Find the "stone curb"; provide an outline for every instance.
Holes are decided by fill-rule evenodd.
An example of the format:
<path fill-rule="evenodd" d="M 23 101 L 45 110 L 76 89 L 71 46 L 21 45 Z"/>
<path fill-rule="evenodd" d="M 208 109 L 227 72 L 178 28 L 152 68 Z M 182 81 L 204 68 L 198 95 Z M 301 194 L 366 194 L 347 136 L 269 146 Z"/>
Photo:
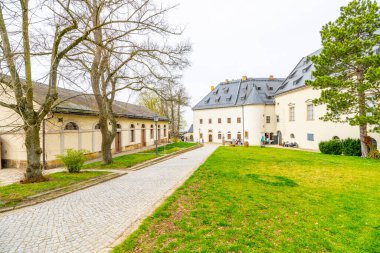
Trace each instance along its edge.
<path fill-rule="evenodd" d="M 3 213 L 8 212 L 30 206 L 36 205 L 42 203 L 64 196 L 96 185 L 102 183 L 109 181 L 128 174 L 128 171 L 136 171 L 169 159 L 177 156 L 184 153 L 203 147 L 203 145 L 199 144 L 198 145 L 185 149 L 176 152 L 160 157 L 152 159 L 125 169 L 118 169 L 122 173 L 113 173 L 95 178 L 82 182 L 68 186 L 56 189 L 46 192 L 31 196 L 27 198 L 26 202 L 20 204 L 12 207 L 0 208 L 0 214 Z M 56 193 L 58 194 L 51 196 L 48 195 Z M 99 171 L 108 171 L 106 170 L 96 170 Z M 90 169 L 86 171 L 91 171 Z"/>

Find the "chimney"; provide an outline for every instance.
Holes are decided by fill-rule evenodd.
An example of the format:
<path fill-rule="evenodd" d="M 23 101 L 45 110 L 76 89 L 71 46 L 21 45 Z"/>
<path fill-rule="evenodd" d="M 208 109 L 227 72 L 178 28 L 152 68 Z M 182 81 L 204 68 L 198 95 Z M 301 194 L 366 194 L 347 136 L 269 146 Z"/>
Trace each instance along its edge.
<path fill-rule="evenodd" d="M 213 86 L 211 86 L 211 91 L 213 91 L 215 87 Z"/>
<path fill-rule="evenodd" d="M 246 81 L 247 80 L 247 76 L 243 76 L 242 79 L 242 81 Z"/>
<path fill-rule="evenodd" d="M 275 80 L 274 75 L 270 75 L 269 78 L 269 80 L 274 80 L 274 78 Z"/>

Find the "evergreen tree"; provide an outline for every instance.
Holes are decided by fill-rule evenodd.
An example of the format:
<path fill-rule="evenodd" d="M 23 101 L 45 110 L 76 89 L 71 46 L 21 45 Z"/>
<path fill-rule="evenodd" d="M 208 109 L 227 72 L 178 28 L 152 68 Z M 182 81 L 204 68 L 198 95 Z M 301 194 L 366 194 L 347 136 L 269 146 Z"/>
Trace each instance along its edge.
<path fill-rule="evenodd" d="M 339 18 L 335 22 L 330 22 L 322 28 L 321 37 L 323 48 L 321 54 L 310 58 L 313 62 L 315 66 L 315 70 L 313 74 L 314 79 L 306 83 L 315 89 L 321 89 L 321 96 L 313 101 L 316 105 L 326 104 L 327 112 L 321 119 L 325 121 L 348 123 L 353 126 L 359 126 L 362 154 L 365 158 L 368 154 L 368 131 L 379 129 L 373 126 L 379 125 L 380 121 L 379 93 L 380 87 L 380 55 L 376 53 L 375 49 L 379 46 L 380 40 L 379 32 L 380 24 L 379 6 L 375 1 L 369 0 L 354 0 L 344 7 L 341 7 L 341 13 Z"/>

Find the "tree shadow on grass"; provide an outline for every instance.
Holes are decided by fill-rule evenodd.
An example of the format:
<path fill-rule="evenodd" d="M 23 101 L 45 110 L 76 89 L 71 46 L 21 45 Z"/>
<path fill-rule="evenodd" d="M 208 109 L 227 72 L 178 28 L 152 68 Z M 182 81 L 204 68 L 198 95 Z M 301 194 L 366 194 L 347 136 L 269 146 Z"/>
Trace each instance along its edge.
<path fill-rule="evenodd" d="M 259 183 L 272 186 L 276 186 L 295 187 L 299 185 L 295 182 L 295 181 L 285 177 L 281 176 L 260 175 L 258 175 L 260 174 L 246 174 L 246 176 L 250 178 L 256 182 Z"/>

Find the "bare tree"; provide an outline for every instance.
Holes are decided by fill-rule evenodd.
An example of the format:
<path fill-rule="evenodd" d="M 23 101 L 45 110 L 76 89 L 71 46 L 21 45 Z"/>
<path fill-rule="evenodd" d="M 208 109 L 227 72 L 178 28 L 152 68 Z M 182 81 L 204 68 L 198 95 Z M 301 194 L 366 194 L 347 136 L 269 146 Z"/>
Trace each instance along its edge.
<path fill-rule="evenodd" d="M 184 107 L 188 107 L 190 103 L 190 99 L 185 88 L 182 84 L 169 82 L 158 90 L 152 91 L 145 91 L 140 93 L 137 102 L 158 114 L 166 116 L 170 122 L 170 131 L 169 135 L 172 137 L 178 137 L 180 132 L 182 128 L 186 123 L 182 116 L 184 112 Z"/>
<path fill-rule="evenodd" d="M 1 76 L 0 85 L 11 99 L 1 100 L 0 105 L 10 109 L 19 115 L 25 135 L 25 142 L 27 157 L 27 167 L 25 175 L 28 182 L 33 182 L 42 180 L 40 133 L 41 123 L 54 106 L 58 98 L 57 87 L 60 65 L 65 56 L 87 38 L 94 29 L 89 27 L 81 26 L 73 14 L 82 6 L 80 1 L 46 0 L 47 1 L 10 0 L 0 2 L 0 57 Z M 47 91 L 42 102 L 38 105 L 34 103 L 35 99 L 32 70 L 46 68 Z"/>
<path fill-rule="evenodd" d="M 112 162 L 112 145 L 117 129 L 117 115 L 113 110 L 114 101 L 118 92 L 125 89 L 140 91 L 144 89 L 155 90 L 163 84 L 180 78 L 180 71 L 189 64 L 186 55 L 191 49 L 188 43 L 179 43 L 170 44 L 169 39 L 174 36 L 179 36 L 183 33 L 181 29 L 171 27 L 166 21 L 166 15 L 172 8 L 157 7 L 152 0 L 91 0 L 85 1 L 88 11 L 88 18 L 82 16 L 83 26 L 96 29 L 83 45 L 66 58 L 72 66 L 72 71 L 81 71 L 89 82 L 95 97 L 99 112 L 99 124 L 102 137 L 102 156 L 104 165 Z M 100 25 L 107 22 L 105 26 Z"/>

